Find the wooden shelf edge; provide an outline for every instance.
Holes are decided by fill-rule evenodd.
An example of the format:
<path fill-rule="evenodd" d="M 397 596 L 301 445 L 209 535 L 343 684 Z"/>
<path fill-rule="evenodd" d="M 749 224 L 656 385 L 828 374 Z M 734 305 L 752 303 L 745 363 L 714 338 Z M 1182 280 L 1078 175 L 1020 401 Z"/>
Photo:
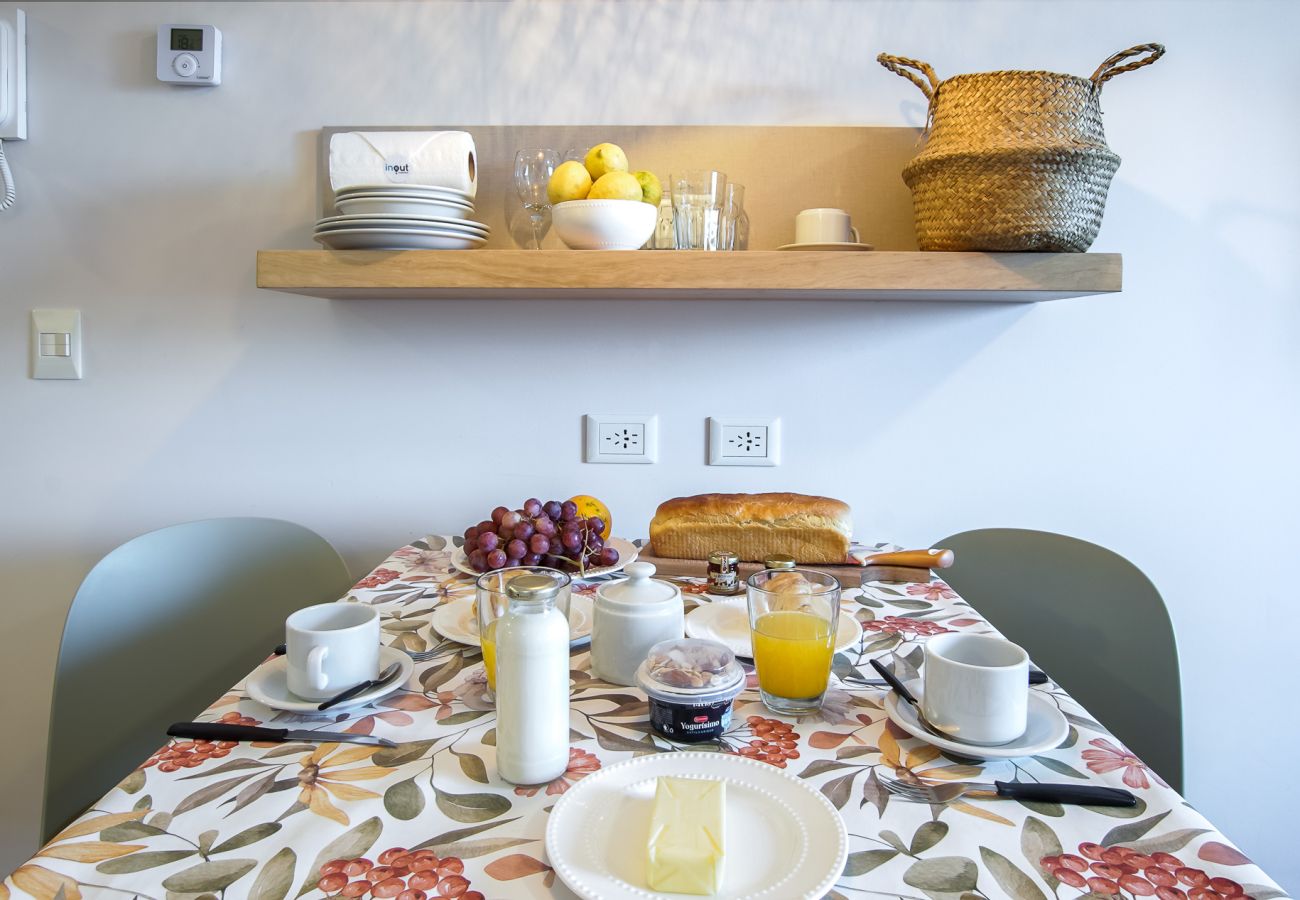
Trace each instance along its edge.
<path fill-rule="evenodd" d="M 1117 292 L 1122 289 L 1122 259 L 1119 254 L 937 253 L 883 251 L 852 253 L 753 251 L 737 253 L 694 253 L 663 251 L 589 252 L 559 250 L 379 251 L 265 250 L 257 254 L 257 287 L 330 299 L 395 298 L 422 299 L 542 299 L 565 298 L 649 299 L 890 300 L 992 302 L 1032 302 Z"/>

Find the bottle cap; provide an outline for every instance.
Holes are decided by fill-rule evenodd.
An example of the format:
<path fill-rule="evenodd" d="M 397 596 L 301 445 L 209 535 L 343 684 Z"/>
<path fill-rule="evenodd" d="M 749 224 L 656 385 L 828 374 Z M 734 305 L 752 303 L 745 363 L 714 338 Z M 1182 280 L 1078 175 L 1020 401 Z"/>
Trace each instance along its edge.
<path fill-rule="evenodd" d="M 505 591 L 508 597 L 515 600 L 532 601 L 538 601 L 556 598 L 561 586 L 556 579 L 543 575 L 528 574 L 515 577 L 506 584 Z"/>

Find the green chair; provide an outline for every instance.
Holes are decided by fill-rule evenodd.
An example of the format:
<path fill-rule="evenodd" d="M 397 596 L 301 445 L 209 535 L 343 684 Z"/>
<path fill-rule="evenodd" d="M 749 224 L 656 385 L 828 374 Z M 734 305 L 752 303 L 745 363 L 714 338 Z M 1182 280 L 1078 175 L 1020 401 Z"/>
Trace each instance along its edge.
<path fill-rule="evenodd" d="M 1136 566 L 1114 552 L 1079 539 L 1047 532 L 1017 529 L 981 529 L 953 535 L 935 545 L 954 550 L 956 563 L 941 576 L 1007 638 L 1024 647 L 1034 661 L 1170 785 L 1181 791 L 1184 777 L 1181 690 L 1175 634 L 1166 608 L 1155 586 Z"/>
<path fill-rule="evenodd" d="M 297 608 L 342 597 L 352 584 L 344 562 L 326 539 L 291 522 L 263 518 L 224 518 L 175 525 L 137 537 L 108 554 L 87 575 L 70 606 L 57 661 L 49 737 L 43 831 L 46 840 L 102 796 L 166 741 L 165 730 L 171 722 L 195 718 L 283 642 L 285 616 Z"/>

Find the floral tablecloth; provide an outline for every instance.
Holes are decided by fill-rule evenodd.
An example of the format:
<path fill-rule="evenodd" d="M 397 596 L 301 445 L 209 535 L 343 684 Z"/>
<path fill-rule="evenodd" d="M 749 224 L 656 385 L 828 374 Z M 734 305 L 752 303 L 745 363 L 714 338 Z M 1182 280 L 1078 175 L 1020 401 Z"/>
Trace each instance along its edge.
<path fill-rule="evenodd" d="M 495 728 L 479 652 L 429 633 L 430 610 L 473 591 L 473 582 L 450 567 L 451 538 L 432 536 L 397 550 L 343 599 L 380 607 L 387 642 L 409 651 L 435 651 L 400 691 L 370 705 L 309 717 L 276 712 L 251 700 L 238 685 L 216 701 L 201 718 L 380 735 L 401 743 L 394 750 L 349 744 L 234 744 L 185 741 L 169 742 L 0 885 L 0 897 L 282 898 L 367 897 L 404 899 L 571 896 L 547 863 L 543 840 L 548 813 L 561 794 L 600 767 L 641 754 L 707 750 L 762 759 L 814 785 L 842 812 L 850 835 L 850 856 L 831 898 L 884 897 L 972 900 L 1005 896 L 1025 900 L 1155 896 L 1167 900 L 1217 900 L 1245 895 L 1265 900 L 1286 895 L 1264 873 L 1062 691 L 1050 684 L 1040 688 L 1069 718 L 1069 737 L 1058 749 L 1032 758 L 984 764 L 952 759 L 892 726 L 882 710 L 883 689 L 863 683 L 867 658 L 883 655 L 905 677 L 914 677 L 926 638 L 945 631 L 991 632 L 992 628 L 945 584 L 868 584 L 845 592 L 844 607 L 864 625 L 859 645 L 835 657 L 831 690 L 819 715 L 794 719 L 777 717 L 761 706 L 753 680 L 737 699 L 731 729 L 715 743 L 677 746 L 650 732 L 642 693 L 592 678 L 585 648 L 572 653 L 571 747 L 568 771 L 552 783 L 518 788 L 497 778 L 494 761 Z M 1045 803 L 958 800 L 941 806 L 904 802 L 883 790 L 882 776 L 937 784 L 963 779 L 1071 782 L 1126 786 L 1140 798 L 1136 809 L 1068 807 Z M 689 605 L 712 602 L 699 581 L 677 578 Z M 586 580 L 574 590 L 595 594 L 596 583 Z M 735 851 L 728 865 L 744 865 L 743 850 Z"/>

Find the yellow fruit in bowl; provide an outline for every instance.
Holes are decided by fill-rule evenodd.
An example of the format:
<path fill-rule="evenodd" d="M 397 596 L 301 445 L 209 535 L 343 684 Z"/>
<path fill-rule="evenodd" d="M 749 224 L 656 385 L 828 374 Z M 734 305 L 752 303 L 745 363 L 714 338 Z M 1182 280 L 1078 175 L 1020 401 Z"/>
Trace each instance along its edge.
<path fill-rule="evenodd" d="M 590 148 L 584 160 L 585 167 L 593 180 L 598 180 L 605 175 L 612 172 L 627 172 L 628 166 L 627 158 L 623 150 L 615 144 L 609 143 L 602 143 Z"/>
<path fill-rule="evenodd" d="M 632 174 L 642 188 L 642 201 L 656 207 L 660 204 L 663 194 L 662 186 L 658 178 L 653 173 L 646 171 L 639 171 Z"/>
<path fill-rule="evenodd" d="M 601 500 L 589 495 L 578 495 L 569 499 L 577 506 L 579 517 L 588 518 L 594 516 L 599 517 L 605 524 L 601 534 L 602 540 L 608 540 L 612 530 L 612 518 L 609 510 Z"/>
<path fill-rule="evenodd" d="M 608 172 L 596 180 L 587 195 L 587 199 L 609 199 L 641 201 L 643 197 L 643 190 L 639 181 L 632 175 L 623 171 Z"/>
<path fill-rule="evenodd" d="M 552 204 L 587 198 L 593 182 L 584 165 L 575 160 L 562 163 L 552 174 L 548 182 L 548 198 Z"/>

